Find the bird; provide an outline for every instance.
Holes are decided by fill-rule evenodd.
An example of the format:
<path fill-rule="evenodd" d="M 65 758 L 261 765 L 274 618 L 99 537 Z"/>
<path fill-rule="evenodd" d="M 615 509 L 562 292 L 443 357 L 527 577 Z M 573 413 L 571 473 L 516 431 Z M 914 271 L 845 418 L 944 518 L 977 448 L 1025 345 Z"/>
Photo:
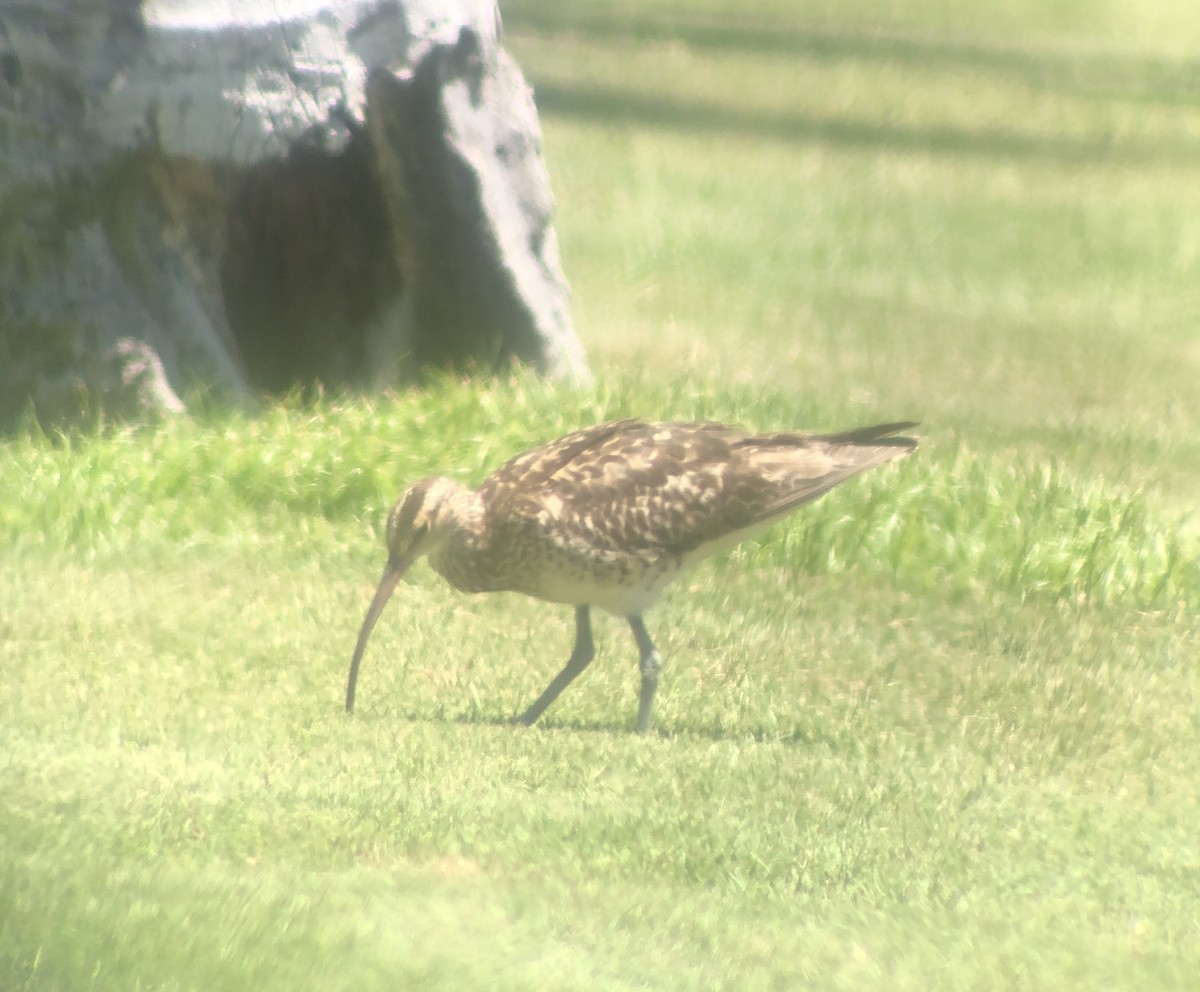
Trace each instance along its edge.
<path fill-rule="evenodd" d="M 656 422 L 631 417 L 587 427 L 514 456 L 473 489 L 445 477 L 429 477 L 413 483 L 397 499 L 386 522 L 387 562 L 362 624 L 350 666 L 344 705 L 352 713 L 359 669 L 370 634 L 399 580 L 422 555 L 451 586 L 466 593 L 509 591 L 576 608 L 574 644 L 569 659 L 537 699 L 513 721 L 531 726 L 594 658 L 590 609 L 595 607 L 626 620 L 637 645 L 641 680 L 635 731 L 649 732 L 662 661 L 642 617 L 672 581 L 699 561 L 764 532 L 771 525 L 855 475 L 913 451 L 918 441 L 900 434 L 918 425 L 912 422 L 887 423 L 839 433 L 756 433 L 721 422 Z"/>

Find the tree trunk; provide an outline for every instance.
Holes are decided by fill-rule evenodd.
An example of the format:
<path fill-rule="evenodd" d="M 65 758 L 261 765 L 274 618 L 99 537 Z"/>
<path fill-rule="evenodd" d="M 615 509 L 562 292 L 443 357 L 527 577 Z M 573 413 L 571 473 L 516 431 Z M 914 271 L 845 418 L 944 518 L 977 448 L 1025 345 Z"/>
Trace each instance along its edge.
<path fill-rule="evenodd" d="M 499 42 L 495 0 L 291 0 L 245 0 L 212 14 L 203 0 L 55 0 L 27 3 L 0 0 L 0 379 L 0 421 L 31 406 L 47 421 L 102 411 L 129 415 L 174 411 L 196 387 L 234 401 L 298 387 L 373 387 L 412 379 L 429 365 L 490 369 L 517 359 L 552 377 L 586 379 L 585 356 L 572 330 L 551 215 L 553 203 L 530 89 Z"/>

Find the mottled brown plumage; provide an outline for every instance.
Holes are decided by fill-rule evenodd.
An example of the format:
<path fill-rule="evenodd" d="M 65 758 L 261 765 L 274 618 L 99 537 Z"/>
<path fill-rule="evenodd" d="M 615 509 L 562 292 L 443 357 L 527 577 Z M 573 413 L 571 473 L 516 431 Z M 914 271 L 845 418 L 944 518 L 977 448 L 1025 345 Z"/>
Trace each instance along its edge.
<path fill-rule="evenodd" d="M 370 632 L 398 580 L 417 557 L 427 554 L 434 569 L 462 592 L 509 590 L 576 606 L 576 641 L 570 660 L 538 700 L 517 719 L 531 725 L 593 656 L 589 609 L 592 605 L 627 618 L 639 646 L 642 680 L 637 730 L 647 731 L 661 661 L 640 617 L 683 568 L 752 536 L 855 474 L 913 450 L 916 440 L 894 436 L 912 423 L 885 424 L 840 434 L 753 433 L 722 423 L 652 423 L 628 418 L 581 430 L 514 457 L 473 490 L 445 478 L 422 479 L 403 493 L 388 517 L 389 561 L 359 635 L 347 686 L 346 709 L 353 709 L 357 672 Z"/>

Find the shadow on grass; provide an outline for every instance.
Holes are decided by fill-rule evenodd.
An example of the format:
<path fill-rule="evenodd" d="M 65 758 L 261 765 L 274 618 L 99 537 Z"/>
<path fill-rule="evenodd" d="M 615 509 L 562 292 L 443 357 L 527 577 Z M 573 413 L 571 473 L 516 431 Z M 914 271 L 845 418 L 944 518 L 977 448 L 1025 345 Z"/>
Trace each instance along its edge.
<path fill-rule="evenodd" d="M 542 717 L 534 726 L 525 726 L 518 721 L 516 714 L 505 715 L 493 713 L 472 712 L 455 714 L 404 710 L 387 713 L 377 711 L 378 716 L 416 724 L 437 723 L 464 726 L 487 726 L 511 729 L 513 733 L 536 733 L 546 731 L 565 731 L 585 733 L 619 734 L 632 733 L 632 719 L 627 725 L 585 720 L 559 720 L 549 715 Z"/>
<path fill-rule="evenodd" d="M 573 10 L 568 6 L 525 3 L 505 12 L 506 27 L 538 33 L 568 33 L 604 43 L 681 44 L 695 50 L 792 55 L 814 61 L 864 60 L 913 63 L 925 67 L 960 67 L 969 71 L 1008 75 L 1031 88 L 1183 106 L 1200 106 L 1200 62 L 1103 52 L 1074 52 L 1009 44 L 990 45 L 968 40 L 871 31 L 845 32 L 817 29 L 794 22 L 743 17 L 735 21 L 700 15 L 636 13 L 603 14 Z"/>
<path fill-rule="evenodd" d="M 378 716 L 414 724 L 453 724 L 465 727 L 493 727 L 510 729 L 514 734 L 533 734 L 549 732 L 561 732 L 626 737 L 636 737 L 633 727 L 633 720 L 612 722 L 574 718 L 559 719 L 547 714 L 531 727 L 521 724 L 514 715 L 475 712 L 450 715 L 404 710 Z M 786 728 L 767 728 L 750 724 L 741 727 L 718 724 L 687 726 L 670 726 L 654 725 L 648 735 L 649 739 L 716 742 L 725 741 L 741 741 L 759 744 L 779 744 L 804 748 L 825 747 L 837 750 L 846 746 L 842 736 L 820 732 L 818 728 L 809 725 Z"/>
<path fill-rule="evenodd" d="M 1132 164 L 1171 161 L 1190 164 L 1200 161 L 1200 144 L 1182 137 L 1177 140 L 1134 139 L 1104 135 L 1037 134 L 1012 128 L 972 130 L 947 126 L 901 126 L 843 118 L 768 112 L 746 108 L 735 109 L 679 101 L 667 96 L 630 91 L 535 81 L 535 97 L 541 114 L 608 123 L 632 123 L 683 131 L 704 132 L 812 143 L 821 142 L 857 148 L 879 148 L 999 157 L 1042 158 L 1053 161 L 1080 162 L 1103 160 Z"/>
<path fill-rule="evenodd" d="M 1118 101 L 1200 108 L 1200 62 L 1105 53 L 1085 53 L 988 44 L 943 38 L 821 31 L 783 21 L 751 20 L 735 22 L 683 15 L 623 14 L 604 15 L 529 4 L 505 14 L 508 27 L 543 34 L 568 33 L 604 44 L 680 43 L 696 50 L 792 55 L 812 61 L 864 61 L 908 63 L 916 67 L 958 70 L 973 79 L 983 75 L 1004 76 L 1010 84 L 1030 93 L 1058 92 L 1097 102 Z M 635 80 L 616 88 L 538 79 L 535 71 L 532 80 L 540 113 L 583 120 L 633 123 L 672 129 L 834 144 L 987 156 L 1034 157 L 1066 161 L 1110 160 L 1125 163 L 1173 161 L 1192 163 L 1200 159 L 1200 144 L 1183 134 L 1163 139 L 1111 134 L 1038 134 L 1018 128 L 890 125 L 881 122 L 724 107 L 685 101 L 654 91 L 653 80 Z"/>

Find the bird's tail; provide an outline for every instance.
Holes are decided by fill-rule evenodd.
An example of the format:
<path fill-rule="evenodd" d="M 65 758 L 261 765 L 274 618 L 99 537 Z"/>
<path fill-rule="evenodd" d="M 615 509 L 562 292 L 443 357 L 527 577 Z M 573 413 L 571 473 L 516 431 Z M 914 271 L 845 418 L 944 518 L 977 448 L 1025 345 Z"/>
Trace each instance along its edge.
<path fill-rule="evenodd" d="M 854 446 L 863 445 L 897 447 L 912 449 L 918 446 L 915 438 L 894 436 L 901 432 L 917 427 L 917 422 L 895 422 L 875 425 L 841 433 L 816 435 L 815 439 L 829 444 Z"/>

